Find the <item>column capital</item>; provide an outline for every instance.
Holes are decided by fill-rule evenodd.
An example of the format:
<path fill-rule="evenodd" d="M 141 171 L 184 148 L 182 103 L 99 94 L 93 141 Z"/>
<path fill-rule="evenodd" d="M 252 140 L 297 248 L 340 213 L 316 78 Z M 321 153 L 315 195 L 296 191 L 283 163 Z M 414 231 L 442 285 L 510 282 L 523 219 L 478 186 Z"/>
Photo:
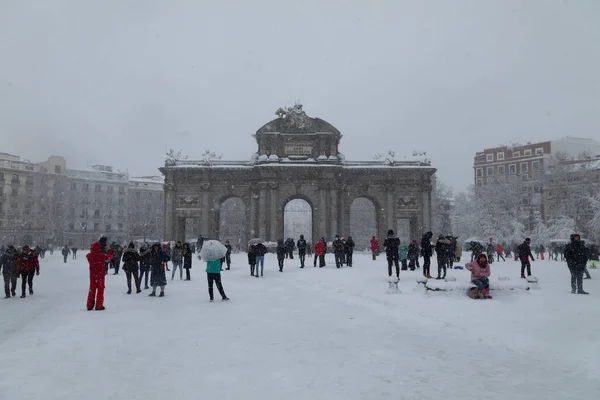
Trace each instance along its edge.
<path fill-rule="evenodd" d="M 259 181 L 258 186 L 260 190 L 264 190 L 269 188 L 269 183 L 267 182 L 260 182 Z"/>
<path fill-rule="evenodd" d="M 208 190 L 210 188 L 211 184 L 207 182 L 203 182 L 205 183 L 201 183 L 200 186 L 203 190 Z"/>
<path fill-rule="evenodd" d="M 274 190 L 278 188 L 278 183 L 276 182 L 271 182 L 268 184 L 270 189 Z"/>

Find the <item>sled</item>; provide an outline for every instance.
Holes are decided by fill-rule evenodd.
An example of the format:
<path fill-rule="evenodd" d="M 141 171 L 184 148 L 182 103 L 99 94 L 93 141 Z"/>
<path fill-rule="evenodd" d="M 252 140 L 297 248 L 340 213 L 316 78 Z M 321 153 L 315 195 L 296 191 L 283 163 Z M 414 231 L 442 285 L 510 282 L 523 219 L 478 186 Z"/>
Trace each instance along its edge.
<path fill-rule="evenodd" d="M 466 292 L 467 296 L 472 299 L 485 299 L 485 298 L 482 293 L 481 290 L 476 287 L 470 287 Z"/>
<path fill-rule="evenodd" d="M 445 282 L 454 282 L 456 281 L 456 277 L 452 276 L 448 276 L 444 278 Z"/>
<path fill-rule="evenodd" d="M 455 265 L 453 268 L 453 269 L 462 270 L 464 269 L 464 267 L 459 265 Z"/>
<path fill-rule="evenodd" d="M 528 276 L 526 279 L 531 289 L 540 289 L 539 283 L 538 282 L 538 278 L 534 276 Z"/>
<path fill-rule="evenodd" d="M 425 285 L 426 291 L 447 292 L 456 292 L 467 291 L 474 287 L 476 287 L 470 282 L 461 282 L 457 281 L 453 282 L 430 280 Z M 507 281 L 500 281 L 496 282 L 490 282 L 490 291 L 526 291 L 530 290 L 530 284 L 522 281 L 517 281 L 513 282 Z"/>

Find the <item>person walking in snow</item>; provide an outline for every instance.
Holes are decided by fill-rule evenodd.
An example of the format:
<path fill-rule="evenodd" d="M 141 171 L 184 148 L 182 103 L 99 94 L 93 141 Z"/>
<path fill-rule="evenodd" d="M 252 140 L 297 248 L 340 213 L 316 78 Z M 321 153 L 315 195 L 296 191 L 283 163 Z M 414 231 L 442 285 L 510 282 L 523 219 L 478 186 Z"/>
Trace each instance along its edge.
<path fill-rule="evenodd" d="M 586 266 L 588 258 L 588 250 L 583 242 L 582 242 L 579 234 L 572 234 L 570 237 L 571 242 L 567 245 L 566 245 L 564 253 L 571 276 L 571 286 L 572 290 L 571 293 L 584 294 L 586 295 L 590 293 L 583 291 L 583 276 Z"/>
<path fill-rule="evenodd" d="M 388 276 L 391 277 L 392 275 L 392 265 L 395 265 L 396 269 L 396 275 L 399 279 L 400 270 L 398 254 L 400 243 L 400 239 L 394 235 L 394 232 L 391 228 L 387 233 L 387 237 L 384 241 L 383 246 L 386 252 L 386 257 L 388 265 Z"/>
<path fill-rule="evenodd" d="M 288 238 L 285 242 L 285 246 L 287 251 L 286 255 L 286 259 L 288 256 L 290 259 L 294 259 L 293 254 L 295 246 L 294 239 L 292 238 Z"/>
<path fill-rule="evenodd" d="M 183 244 L 183 269 L 184 267 L 186 274 L 186 279 L 185 277 L 186 282 L 191 280 L 190 270 L 192 267 L 192 251 L 189 244 L 187 242 Z"/>
<path fill-rule="evenodd" d="M 409 264 L 408 266 L 411 271 L 415 271 L 419 256 L 419 246 L 416 240 L 413 240 L 411 244 L 408 247 L 408 258 Z"/>
<path fill-rule="evenodd" d="M 181 241 L 178 241 L 175 246 L 172 250 L 172 258 L 171 256 L 173 267 L 172 276 L 172 280 L 174 280 L 175 275 L 178 268 L 180 273 L 180 280 L 184 279 L 183 278 L 183 267 L 182 269 L 183 261 L 183 249 Z"/>
<path fill-rule="evenodd" d="M 370 245 L 372 254 L 372 258 L 375 262 L 376 259 L 377 254 L 378 256 L 379 243 L 375 236 L 374 235 L 370 241 Z"/>
<path fill-rule="evenodd" d="M 139 255 L 140 255 L 140 259 L 139 263 L 140 267 L 140 274 L 139 281 L 141 287 L 142 278 L 144 281 L 144 289 L 149 289 L 148 282 L 150 268 L 149 261 L 149 257 L 150 249 L 148 249 L 147 245 L 143 244 L 140 248 Z"/>
<path fill-rule="evenodd" d="M 440 235 L 436 243 L 435 249 L 437 256 L 438 270 L 438 274 L 436 279 L 440 280 L 441 279 L 445 279 L 447 271 L 447 267 L 450 250 L 450 241 L 442 235 Z M 443 270 L 443 276 L 441 275 Z"/>
<path fill-rule="evenodd" d="M 256 246 L 254 245 L 250 245 L 247 253 L 248 263 L 250 267 L 250 275 L 254 277 L 254 273 L 256 265 L 256 257 L 257 259 L 256 252 Z"/>
<path fill-rule="evenodd" d="M 17 258 L 17 275 L 21 274 L 22 293 L 21 298 L 25 298 L 26 287 L 27 283 L 29 287 L 29 294 L 33 296 L 33 281 L 34 275 L 39 275 L 40 270 L 39 267 L 39 263 L 37 255 L 32 251 L 28 245 L 25 245 Z"/>
<path fill-rule="evenodd" d="M 486 254 L 480 253 L 476 260 L 466 264 L 465 267 L 467 270 L 471 271 L 471 281 L 479 290 L 483 298 L 491 299 L 492 297 L 489 293 L 489 277 L 491 273 L 490 269 L 490 265 L 488 262 Z"/>
<path fill-rule="evenodd" d="M 459 242 L 457 237 L 455 240 L 455 250 L 454 255 L 456 262 L 460 262 L 462 255 L 462 251 L 463 253 L 462 247 Z"/>
<path fill-rule="evenodd" d="M 5 298 L 6 299 L 10 298 L 11 296 L 16 297 L 17 276 L 17 263 L 18 253 L 13 245 L 9 245 L 2 253 L 0 256 L 0 268 L 2 272 L 4 282 Z"/>
<path fill-rule="evenodd" d="M 424 258 L 423 269 L 423 275 L 429 279 L 433 278 L 430 274 L 431 258 L 433 254 L 433 249 L 431 244 L 431 240 L 433 236 L 433 234 L 430 230 L 423 235 L 421 242 L 421 254 Z"/>
<path fill-rule="evenodd" d="M 68 256 L 71 252 L 68 247 L 69 246 L 65 245 L 62 250 L 62 254 L 64 259 L 64 263 L 67 263 L 67 260 Z"/>
<path fill-rule="evenodd" d="M 161 249 L 160 243 L 154 243 L 152 246 L 148 255 L 148 261 L 150 268 L 150 284 L 152 288 L 152 292 L 148 295 L 151 297 L 156 297 L 156 290 L 160 285 L 161 291 L 158 297 L 164 297 L 164 289 L 167 283 L 165 268 L 166 270 L 166 264 L 170 259 L 170 257 L 164 253 Z"/>
<path fill-rule="evenodd" d="M 304 268 L 305 264 L 305 260 L 307 248 L 307 243 L 305 239 L 303 233 L 302 235 L 301 233 L 300 238 L 297 242 L 296 246 L 298 250 L 298 253 L 301 265 L 300 268 Z"/>
<path fill-rule="evenodd" d="M 527 237 L 522 244 L 518 246 L 518 256 L 521 262 L 521 278 L 525 279 L 525 269 L 527 269 L 527 275 L 531 277 L 531 265 L 529 259 L 532 261 L 536 261 L 531 251 L 531 246 L 530 248 L 531 239 Z"/>
<path fill-rule="evenodd" d="M 507 260 L 504 257 L 503 252 L 504 254 L 504 250 L 501 244 L 499 242 L 496 246 L 497 259 L 499 263 L 501 257 L 504 262 Z"/>
<path fill-rule="evenodd" d="M 544 260 L 545 258 L 545 246 L 542 244 L 540 244 L 539 249 L 540 256 L 541 260 Z"/>
<path fill-rule="evenodd" d="M 87 310 L 90 311 L 95 308 L 97 311 L 105 310 L 104 303 L 104 294 L 105 284 L 106 268 L 107 262 L 111 261 L 113 257 L 113 253 L 109 252 L 106 254 L 102 252 L 102 246 L 100 242 L 94 242 L 90 248 L 90 253 L 88 253 L 86 257 L 89 263 L 90 283 L 86 306 Z"/>
<path fill-rule="evenodd" d="M 126 275 L 128 289 L 127 294 L 131 294 L 132 288 L 131 281 L 133 277 L 136 288 L 136 294 L 141 292 L 140 286 L 139 271 L 139 264 L 140 257 L 138 253 L 135 249 L 135 245 L 132 241 L 128 246 L 128 248 L 124 250 L 122 258 L 123 264 L 123 270 L 125 271 Z"/>
<path fill-rule="evenodd" d="M 258 278 L 259 276 L 259 268 L 260 270 L 260 275 L 262 278 L 264 271 L 264 266 L 265 256 L 267 252 L 267 248 L 261 243 L 259 243 L 255 245 L 256 260 L 255 277 Z"/>
<path fill-rule="evenodd" d="M 286 257 L 289 253 L 287 245 L 284 243 L 283 239 L 279 239 L 277 245 L 276 252 L 278 263 L 279 268 L 279 272 L 282 272 L 283 270 L 284 265 L 284 261 Z"/>
<path fill-rule="evenodd" d="M 325 267 L 326 263 L 325 262 L 325 255 L 327 250 L 327 246 L 324 237 L 320 237 L 322 238 L 315 244 L 314 249 L 314 267 L 316 267 L 317 262 L 317 258 L 319 261 L 319 268 L 321 268 Z"/>
<path fill-rule="evenodd" d="M 124 251 L 123 247 L 115 242 L 114 241 L 111 245 L 111 249 L 113 253 L 114 256 L 112 260 L 112 267 L 113 267 L 115 271 L 112 275 L 117 275 L 119 272 L 120 265 L 122 256 Z"/>
<path fill-rule="evenodd" d="M 74 247 L 70 250 L 72 251 L 73 259 L 74 260 L 78 259 L 77 258 L 77 254 L 78 248 L 76 247 Z"/>
<path fill-rule="evenodd" d="M 352 236 L 349 236 L 347 240 L 345 241 L 344 246 L 344 250 L 346 258 L 346 263 L 348 267 L 352 267 L 353 259 L 353 252 L 355 247 L 355 243 L 352 238 Z"/>
<path fill-rule="evenodd" d="M 207 278 L 209 297 L 210 302 L 214 302 L 213 284 L 216 283 L 217 288 L 222 298 L 222 301 L 228 301 L 229 299 L 226 295 L 223 288 L 221 278 L 221 263 L 220 259 L 215 261 L 207 261 L 206 274 L 207 272 Z"/>
<path fill-rule="evenodd" d="M 333 248 L 336 266 L 336 268 L 339 268 L 343 266 L 343 262 L 344 244 L 340 238 L 339 235 L 336 235 L 334 240 L 332 244 Z"/>
<path fill-rule="evenodd" d="M 408 257 L 408 248 L 410 247 L 405 244 L 401 243 L 399 247 L 398 254 L 399 260 L 401 264 L 401 270 L 407 270 L 408 268 L 408 261 L 407 263 Z"/>
<path fill-rule="evenodd" d="M 225 244 L 225 246 L 227 250 L 225 255 L 224 260 L 226 264 L 227 265 L 226 270 L 230 270 L 231 264 L 231 257 L 232 247 L 228 239 Z"/>

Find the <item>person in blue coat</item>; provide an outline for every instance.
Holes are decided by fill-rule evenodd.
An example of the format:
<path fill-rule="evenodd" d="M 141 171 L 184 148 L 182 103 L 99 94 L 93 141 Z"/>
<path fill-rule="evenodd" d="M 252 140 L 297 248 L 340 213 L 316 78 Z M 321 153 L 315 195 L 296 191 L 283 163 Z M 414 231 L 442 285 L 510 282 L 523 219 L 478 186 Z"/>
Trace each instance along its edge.
<path fill-rule="evenodd" d="M 400 270 L 407 270 L 408 266 L 408 261 L 407 263 L 408 255 L 408 246 L 405 244 L 401 244 L 399 247 L 398 252 L 398 256 L 402 266 Z"/>

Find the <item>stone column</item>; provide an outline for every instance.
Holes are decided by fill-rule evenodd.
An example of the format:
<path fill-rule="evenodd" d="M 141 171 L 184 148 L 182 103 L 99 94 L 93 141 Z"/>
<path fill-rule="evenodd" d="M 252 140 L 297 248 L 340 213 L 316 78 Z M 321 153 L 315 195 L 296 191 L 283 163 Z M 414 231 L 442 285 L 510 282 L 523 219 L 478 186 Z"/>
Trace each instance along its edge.
<path fill-rule="evenodd" d="M 278 206 L 278 186 L 277 182 L 269 182 L 270 194 L 270 224 L 269 241 L 276 241 L 281 235 L 278 222 L 280 218 L 277 208 Z"/>
<path fill-rule="evenodd" d="M 347 196 L 346 192 L 347 186 L 342 184 L 340 187 L 339 211 L 340 219 L 340 224 L 339 228 L 340 230 L 340 234 L 346 237 L 350 236 L 349 221 L 349 214 L 347 217 L 346 208 Z"/>
<path fill-rule="evenodd" d="M 211 208 L 210 183 L 202 183 L 200 186 L 202 190 L 202 219 L 201 228 L 200 232 L 204 238 L 210 238 L 210 210 Z"/>
<path fill-rule="evenodd" d="M 186 220 L 186 217 L 178 216 L 177 219 L 177 231 L 176 236 L 174 240 L 180 240 L 185 241 Z"/>
<path fill-rule="evenodd" d="M 163 232 L 165 240 L 174 240 L 174 236 L 175 214 L 175 200 L 174 187 L 172 183 L 165 183 L 164 186 L 165 193 L 164 214 L 164 232 Z"/>
<path fill-rule="evenodd" d="M 249 239 L 256 238 L 257 236 L 257 232 L 256 228 L 257 222 L 256 220 L 258 204 L 257 206 L 258 198 L 258 193 L 252 189 L 250 192 L 250 208 L 249 231 L 249 235 L 250 235 Z"/>
<path fill-rule="evenodd" d="M 431 192 L 431 185 L 424 184 L 422 195 L 422 205 L 421 203 L 422 211 L 422 225 L 423 232 L 429 231 L 431 228 L 431 204 L 430 200 Z"/>
<path fill-rule="evenodd" d="M 267 191 L 268 183 L 259 183 L 259 205 L 258 203 L 259 208 L 258 227 L 259 237 L 263 240 L 267 240 L 267 220 L 266 222 Z"/>
<path fill-rule="evenodd" d="M 395 229 L 394 218 L 394 187 L 389 185 L 386 189 L 387 206 L 386 215 L 386 231 L 390 229 Z"/>
<path fill-rule="evenodd" d="M 333 188 L 330 189 L 330 199 L 331 203 L 330 208 L 330 228 L 331 226 L 330 232 L 332 236 L 340 234 L 338 228 L 339 213 L 338 212 L 338 192 L 337 185 L 333 184 Z"/>
<path fill-rule="evenodd" d="M 319 214 L 318 212 L 319 218 L 319 237 L 324 236 L 327 241 L 328 239 L 327 225 L 327 221 L 329 214 L 327 209 L 326 196 L 326 192 L 328 189 L 328 185 L 325 183 L 320 183 L 319 186 Z M 317 239 L 313 238 L 313 242 Z"/>

